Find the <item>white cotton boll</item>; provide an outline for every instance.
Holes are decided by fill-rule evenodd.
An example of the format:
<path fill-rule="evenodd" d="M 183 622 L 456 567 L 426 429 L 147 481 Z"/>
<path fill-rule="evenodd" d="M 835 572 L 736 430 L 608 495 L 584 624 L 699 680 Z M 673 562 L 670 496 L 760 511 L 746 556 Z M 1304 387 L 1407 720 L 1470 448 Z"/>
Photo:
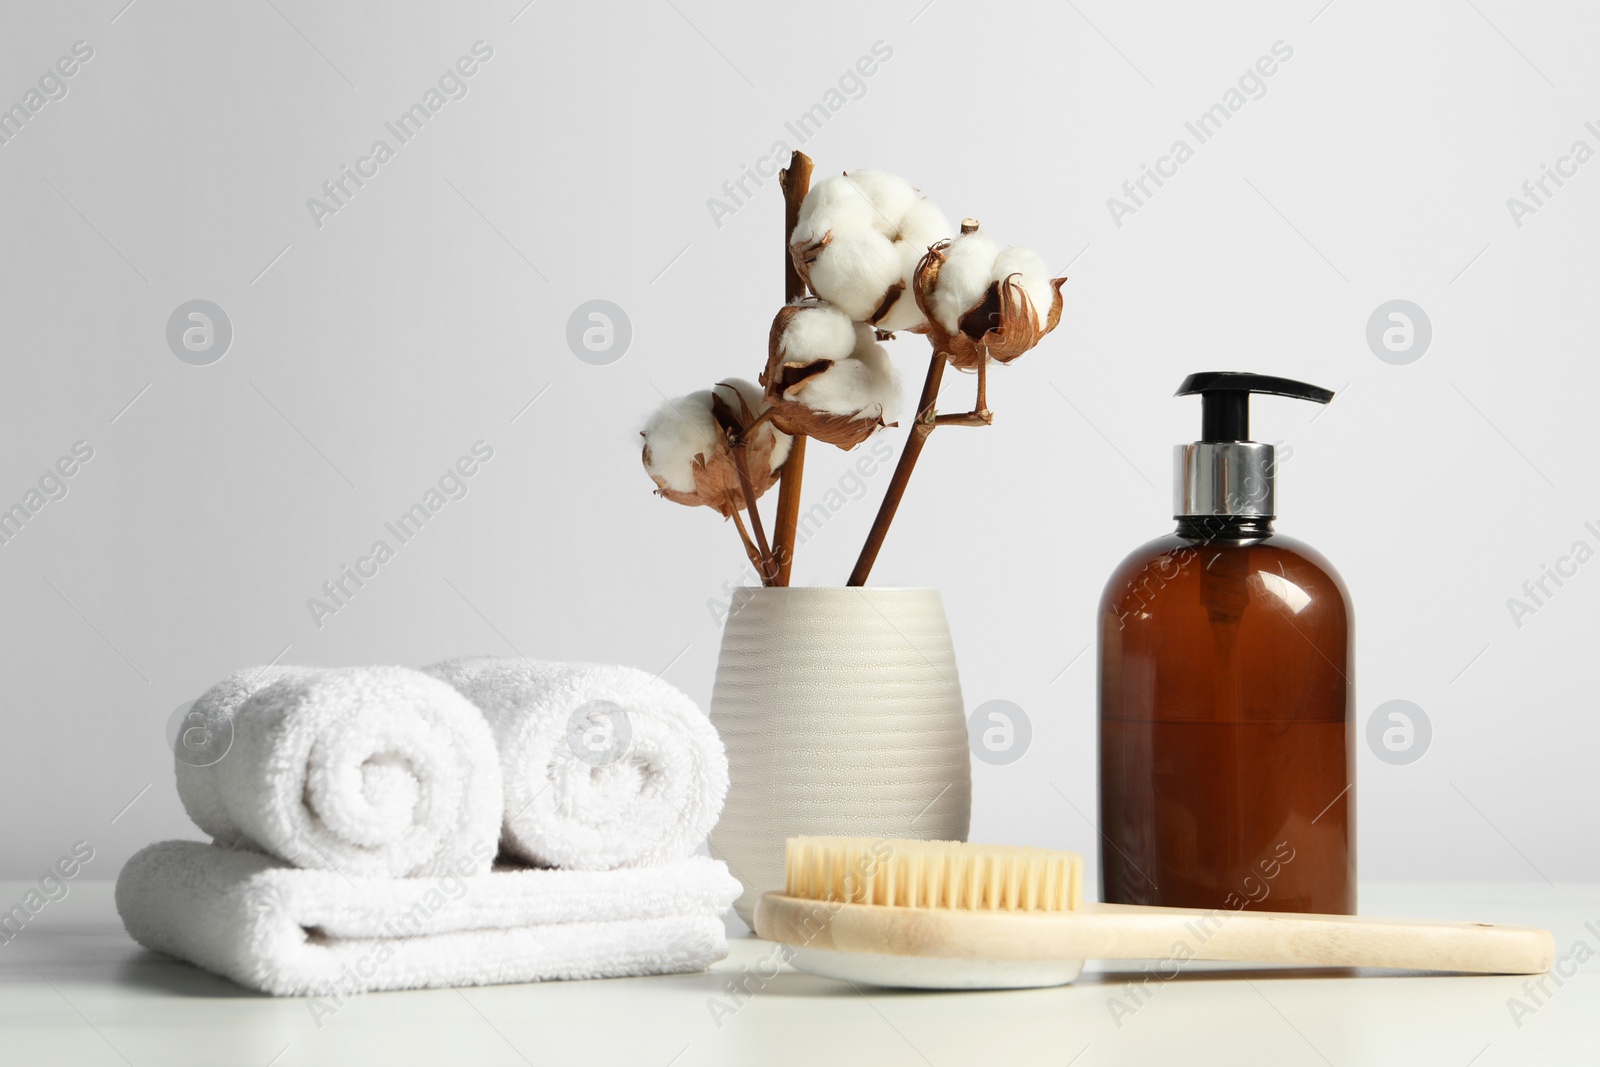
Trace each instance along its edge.
<path fill-rule="evenodd" d="M 812 290 L 823 300 L 833 305 L 854 321 L 865 321 L 876 311 L 887 291 L 900 277 L 900 258 L 889 238 L 869 228 L 842 232 L 836 229 L 830 242 L 819 251 L 807 268 Z"/>
<path fill-rule="evenodd" d="M 1055 293 L 1050 283 L 1049 270 L 1040 256 L 1030 249 L 1023 247 L 1011 247 L 1002 251 L 996 259 L 991 274 L 990 281 L 1003 281 L 1014 275 L 1021 275 L 1014 279 L 1030 299 L 1035 314 L 1041 326 L 1047 321 L 1055 298 Z"/>
<path fill-rule="evenodd" d="M 792 442 L 791 436 L 778 430 L 767 422 L 759 432 L 763 433 L 770 432 L 774 440 L 774 445 L 770 455 L 769 466 L 773 469 L 781 467 L 789 454 Z"/>
<path fill-rule="evenodd" d="M 791 317 L 780 338 L 779 355 L 785 363 L 809 364 L 821 359 L 836 360 L 848 358 L 855 344 L 855 325 L 846 314 L 826 303 L 811 303 L 804 306 Z"/>
<path fill-rule="evenodd" d="M 859 324 L 856 329 L 856 346 L 852 356 L 805 380 L 801 388 L 800 400 L 814 411 L 893 422 L 900 394 L 900 381 L 892 362 L 881 344 L 876 343 L 873 328 Z"/>
<path fill-rule="evenodd" d="M 852 340 L 850 356 L 859 356 L 872 349 L 881 349 L 882 345 L 878 344 L 875 327 L 862 323 L 852 323 Z"/>
<path fill-rule="evenodd" d="M 738 378 L 728 378 L 718 383 L 713 390 L 737 414 L 742 412 L 739 402 L 741 397 L 753 415 L 758 415 L 764 406 L 764 395 L 759 386 L 747 380 Z"/>
<path fill-rule="evenodd" d="M 818 211 L 841 213 L 851 211 L 872 210 L 872 203 L 858 182 L 852 180 L 850 176 L 842 174 L 823 179 L 813 184 L 802 202 L 800 219 Z"/>
<path fill-rule="evenodd" d="M 856 185 L 843 176 L 822 180 L 812 186 L 803 200 L 791 240 L 791 245 L 803 247 L 821 240 L 830 230 L 837 233 L 871 226 L 874 213 L 873 204 Z"/>
<path fill-rule="evenodd" d="M 863 411 L 863 417 L 873 417 L 874 413 L 884 423 L 894 423 L 898 417 L 902 387 L 899 374 L 886 348 L 875 340 L 875 332 L 869 327 L 858 327 L 858 346 L 851 361 L 864 366 L 864 386 L 869 402 Z"/>
<path fill-rule="evenodd" d="M 873 211 L 872 224 L 887 236 L 894 237 L 899 230 L 902 219 L 918 198 L 917 190 L 909 181 L 887 172 L 870 169 L 861 169 L 848 172 L 844 177 L 870 205 Z"/>
<path fill-rule="evenodd" d="M 945 258 L 932 291 L 928 296 L 930 311 L 940 326 L 950 333 L 955 333 L 961 316 L 979 302 L 992 281 L 993 270 L 1000 253 L 999 246 L 979 231 L 956 238 L 945 248 Z"/>
<path fill-rule="evenodd" d="M 929 198 L 920 198 L 909 204 L 901 219 L 897 236 L 899 242 L 915 248 L 918 259 L 933 244 L 956 235 L 958 230 Z"/>
<path fill-rule="evenodd" d="M 890 310 L 875 326 L 887 332 L 906 330 L 922 324 L 925 320 L 916 302 L 913 287 L 915 269 L 930 246 L 954 235 L 956 230 L 936 205 L 925 197 L 913 202 L 902 219 L 900 233 L 895 245 L 901 266 L 901 279 L 906 289 Z"/>
<path fill-rule="evenodd" d="M 738 402 L 741 396 L 753 418 L 760 415 L 768 405 L 761 387 L 745 379 L 729 378 L 718 384 L 715 389 L 724 402 L 733 410 L 736 416 L 742 416 L 744 410 Z M 782 433 L 766 422 L 756 433 L 771 433 L 774 437 L 774 446 L 771 453 L 770 466 L 775 469 L 781 465 L 787 457 L 792 441 L 789 435 Z"/>
<path fill-rule="evenodd" d="M 926 320 L 916 302 L 915 296 L 908 282 L 906 290 L 902 292 L 890 309 L 876 324 L 877 328 L 889 333 L 912 329 L 922 324 Z M 908 267 L 908 272 L 915 269 L 915 260 Z"/>
<path fill-rule="evenodd" d="M 866 230 L 873 230 L 873 212 L 870 204 L 852 193 L 853 198 L 832 203 L 808 214 L 801 213 L 791 238 L 791 247 L 803 247 L 814 244 L 826 238 L 830 233 L 836 235 Z"/>
<path fill-rule="evenodd" d="M 895 246 L 900 265 L 900 280 L 906 287 L 887 313 L 874 325 L 887 333 L 907 330 L 922 324 L 925 320 L 920 308 L 917 304 L 913 287 L 915 269 L 928 249 L 908 241 L 899 241 Z"/>
<path fill-rule="evenodd" d="M 666 401 L 653 413 L 643 429 L 647 472 L 667 488 L 682 493 L 694 492 L 694 461 L 697 456 L 711 454 L 716 440 L 716 425 L 711 412 L 712 393 L 707 389 Z"/>
<path fill-rule="evenodd" d="M 712 413 L 713 390 L 702 390 L 666 401 L 656 409 L 643 428 L 645 469 L 665 489 L 692 494 L 697 488 L 694 475 L 697 458 L 710 459 L 715 452 L 718 439 L 718 425 Z M 741 418 L 744 410 L 738 402 L 741 396 L 754 417 L 767 407 L 762 390 L 756 384 L 740 379 L 730 379 L 714 387 L 718 396 Z M 769 466 L 776 468 L 786 459 L 792 442 L 790 437 L 766 423 L 757 433 L 772 433 L 774 442 Z"/>

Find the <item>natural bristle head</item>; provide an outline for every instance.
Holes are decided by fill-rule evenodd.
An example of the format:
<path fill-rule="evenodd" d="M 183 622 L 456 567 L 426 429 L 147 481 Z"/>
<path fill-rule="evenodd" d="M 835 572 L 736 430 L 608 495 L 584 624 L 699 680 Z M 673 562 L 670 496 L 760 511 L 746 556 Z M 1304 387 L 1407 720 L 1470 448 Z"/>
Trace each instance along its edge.
<path fill-rule="evenodd" d="M 1028 847 L 978 845 L 959 842 L 838 837 L 793 837 L 786 844 L 786 895 L 820 901 L 976 911 L 1072 911 L 1082 903 L 1082 857 L 1077 853 Z"/>

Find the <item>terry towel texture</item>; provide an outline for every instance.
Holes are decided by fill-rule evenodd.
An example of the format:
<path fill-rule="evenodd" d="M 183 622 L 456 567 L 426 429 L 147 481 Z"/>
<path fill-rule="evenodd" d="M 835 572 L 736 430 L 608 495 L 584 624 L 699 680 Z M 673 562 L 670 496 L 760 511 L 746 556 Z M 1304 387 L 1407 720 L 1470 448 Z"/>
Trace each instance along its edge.
<path fill-rule="evenodd" d="M 181 840 L 150 845 L 128 861 L 117 880 L 116 903 L 128 932 L 143 946 L 184 959 L 254 989 L 277 995 L 336 996 L 365 991 L 683 972 L 703 969 L 727 954 L 722 914 L 741 890 L 722 863 L 697 856 L 651 870 L 600 872 L 498 868 L 488 875 L 460 877 L 458 871 L 413 879 L 349 878 L 330 870 L 297 870 L 263 854 Z"/>
<path fill-rule="evenodd" d="M 396 667 L 336 669 L 269 667 L 238 672 L 209 690 L 194 706 L 211 731 L 232 731 L 224 757 L 205 767 L 176 759 L 177 786 L 186 810 L 196 825 L 223 846 L 256 848 L 297 867 L 336 870 L 352 877 L 430 876 L 460 872 L 463 861 L 481 873 L 491 862 L 504 807 L 494 741 L 480 712 L 450 686 L 419 671 Z"/>
<path fill-rule="evenodd" d="M 424 670 L 450 683 L 481 709 L 495 736 L 503 774 L 505 814 L 501 849 L 527 862 L 570 869 L 597 870 L 671 863 L 692 854 L 716 823 L 728 786 L 727 760 L 720 738 L 701 709 L 677 688 L 639 669 L 617 666 L 480 658 L 444 661 Z"/>

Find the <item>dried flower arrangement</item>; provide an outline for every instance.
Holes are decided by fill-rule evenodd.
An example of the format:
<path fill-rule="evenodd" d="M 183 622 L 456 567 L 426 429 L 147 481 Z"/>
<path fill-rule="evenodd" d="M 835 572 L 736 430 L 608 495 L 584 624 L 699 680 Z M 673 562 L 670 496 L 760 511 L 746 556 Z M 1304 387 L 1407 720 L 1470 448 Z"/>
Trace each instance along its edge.
<path fill-rule="evenodd" d="M 904 332 L 926 335 L 933 350 L 909 436 L 847 585 L 865 585 L 927 438 L 938 426 L 988 426 L 994 418 L 986 403 L 988 364 L 1010 362 L 1037 345 L 1061 319 L 1063 278 L 1051 278 L 1040 256 L 1023 247 L 1001 248 L 969 218 L 957 228 L 908 181 L 881 171 L 857 170 L 811 185 L 812 161 L 798 150 L 779 177 L 785 200 L 785 304 L 774 317 L 759 385 L 731 378 L 710 389 L 666 401 L 644 427 L 643 463 L 661 496 L 681 504 L 710 507 L 732 520 L 763 585 L 788 586 L 794 551 L 806 446 L 809 437 L 849 450 L 893 422 L 900 382 L 883 343 Z M 976 398 L 971 411 L 940 414 L 935 408 L 946 364 L 976 374 Z M 770 542 L 756 501 L 775 484 L 781 487 Z"/>

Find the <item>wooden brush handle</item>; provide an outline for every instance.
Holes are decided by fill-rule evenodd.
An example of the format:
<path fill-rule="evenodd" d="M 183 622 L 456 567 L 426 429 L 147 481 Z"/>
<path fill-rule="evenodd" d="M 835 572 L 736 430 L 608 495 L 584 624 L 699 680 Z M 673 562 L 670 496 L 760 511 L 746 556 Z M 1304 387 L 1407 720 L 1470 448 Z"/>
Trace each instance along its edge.
<path fill-rule="evenodd" d="M 1315 966 L 1392 968 L 1469 973 L 1529 974 L 1546 972 L 1554 959 L 1552 934 L 1542 929 L 1474 923 L 1419 922 L 1349 916 L 1221 910 L 1217 911 L 1092 904 L 1072 916 L 1083 924 L 1073 940 L 1082 940 L 1086 959 L 1192 959 Z"/>
<path fill-rule="evenodd" d="M 754 919 L 759 936 L 799 946 L 883 955 L 979 960 L 1209 960 L 1316 967 L 1363 967 L 1492 974 L 1531 974 L 1547 972 L 1554 959 L 1552 934 L 1542 929 L 1471 923 L 1418 922 L 1349 916 L 1221 910 L 1215 911 L 1098 904 L 1061 912 L 1011 912 L 825 903 L 769 892 L 761 898 Z"/>

